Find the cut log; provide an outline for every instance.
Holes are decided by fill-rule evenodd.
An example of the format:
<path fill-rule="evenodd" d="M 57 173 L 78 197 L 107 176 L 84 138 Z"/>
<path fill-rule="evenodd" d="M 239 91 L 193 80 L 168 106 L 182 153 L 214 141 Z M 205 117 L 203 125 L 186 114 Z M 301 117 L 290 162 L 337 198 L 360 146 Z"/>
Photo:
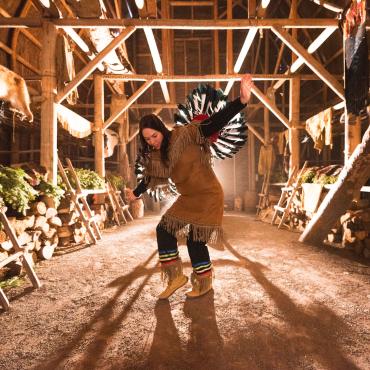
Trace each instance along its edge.
<path fill-rule="evenodd" d="M 50 260 L 52 257 L 54 253 L 55 247 L 55 245 L 44 245 L 38 252 L 38 256 L 42 259 L 46 260 Z"/>
<path fill-rule="evenodd" d="M 22 246 L 32 241 L 33 237 L 34 236 L 27 232 L 24 232 L 17 237 L 19 244 L 20 245 Z"/>
<path fill-rule="evenodd" d="M 46 235 L 50 229 L 50 225 L 47 223 L 45 223 L 41 225 L 36 229 L 41 231 L 43 235 Z"/>
<path fill-rule="evenodd" d="M 8 235 L 4 232 L 6 231 L 0 230 L 0 244 L 4 242 L 8 239 L 7 236 Z"/>
<path fill-rule="evenodd" d="M 39 230 L 41 230 L 43 225 L 47 224 L 47 220 L 45 216 L 37 216 L 35 221 L 34 228 L 34 229 Z"/>
<path fill-rule="evenodd" d="M 62 227 L 58 227 L 57 231 L 59 239 L 60 238 L 64 238 L 69 237 L 73 235 L 73 232 L 69 226 L 60 226 Z"/>
<path fill-rule="evenodd" d="M 36 252 L 40 250 L 42 246 L 42 243 L 40 239 L 36 240 L 34 242 L 34 249 Z"/>
<path fill-rule="evenodd" d="M 48 208 L 46 211 L 45 216 L 48 220 L 49 219 L 53 217 L 57 216 L 58 212 L 55 208 Z"/>
<path fill-rule="evenodd" d="M 59 237 L 59 240 L 58 245 L 61 246 L 65 246 L 70 245 L 71 241 L 70 237 Z"/>
<path fill-rule="evenodd" d="M 30 252 L 34 250 L 35 246 L 35 242 L 33 241 L 31 241 L 27 243 L 24 246 L 25 251 L 26 251 Z"/>
<path fill-rule="evenodd" d="M 9 252 L 13 247 L 13 245 L 11 241 L 9 240 L 5 240 L 7 241 L 2 242 L 0 245 L 3 250 Z"/>
<path fill-rule="evenodd" d="M 370 169 L 370 125 L 363 136 L 362 141 L 355 149 L 347 163 L 341 172 L 337 181 L 330 190 L 324 199 L 316 213 L 299 239 L 302 242 L 317 244 L 321 244 L 324 239 L 337 220 L 350 206 L 355 195 L 359 193 L 361 187 L 365 184 L 369 177 Z"/>
<path fill-rule="evenodd" d="M 17 219 L 14 217 L 9 217 L 9 222 L 15 232 L 17 236 L 21 234 L 28 228 L 31 223 L 28 218 L 22 219 Z"/>
<path fill-rule="evenodd" d="M 327 239 L 330 243 L 340 243 L 342 238 L 341 239 L 341 234 L 337 233 L 329 233 Z"/>
<path fill-rule="evenodd" d="M 60 217 L 55 216 L 51 218 L 48 221 L 48 222 L 51 226 L 60 227 L 62 226 L 62 221 Z"/>
<path fill-rule="evenodd" d="M 58 216 L 61 220 L 63 225 L 71 225 L 75 223 L 78 218 L 78 216 L 75 212 L 72 212 L 63 214 L 58 213 Z"/>
<path fill-rule="evenodd" d="M 44 202 L 40 201 L 38 202 L 36 202 L 31 205 L 31 210 L 32 214 L 39 215 L 45 215 L 47 208 Z"/>
<path fill-rule="evenodd" d="M 368 236 L 368 232 L 365 230 L 358 230 L 360 231 L 356 231 L 354 232 L 356 239 L 363 241 L 361 240 L 363 240 Z"/>
<path fill-rule="evenodd" d="M 0 251 L 0 262 L 6 259 L 6 257 L 7 259 L 9 255 L 7 251 Z"/>
<path fill-rule="evenodd" d="M 45 205 L 49 208 L 56 208 L 56 204 L 54 198 L 49 196 L 44 195 L 41 197 L 41 201 L 45 203 Z"/>
<path fill-rule="evenodd" d="M 42 232 L 42 236 L 41 236 L 43 240 L 46 239 L 50 240 L 51 239 L 52 239 L 57 232 L 57 229 L 55 228 L 51 228 L 45 232 Z"/>
<path fill-rule="evenodd" d="M 32 230 L 27 232 L 31 235 L 32 235 L 32 241 L 36 241 L 39 240 L 40 236 L 42 232 L 39 230 Z"/>

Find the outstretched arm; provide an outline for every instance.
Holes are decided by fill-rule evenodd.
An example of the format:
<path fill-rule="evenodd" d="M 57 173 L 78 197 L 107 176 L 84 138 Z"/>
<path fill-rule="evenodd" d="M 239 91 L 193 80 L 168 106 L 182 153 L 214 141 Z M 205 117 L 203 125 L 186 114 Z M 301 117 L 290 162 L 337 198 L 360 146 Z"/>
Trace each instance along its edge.
<path fill-rule="evenodd" d="M 208 137 L 215 133 L 219 131 L 239 112 L 244 108 L 249 101 L 251 96 L 251 91 L 253 86 L 252 77 L 249 73 L 241 79 L 240 97 L 231 102 L 228 103 L 225 108 L 218 112 L 214 114 L 210 117 L 202 122 L 200 126 L 200 131 L 204 137 Z"/>

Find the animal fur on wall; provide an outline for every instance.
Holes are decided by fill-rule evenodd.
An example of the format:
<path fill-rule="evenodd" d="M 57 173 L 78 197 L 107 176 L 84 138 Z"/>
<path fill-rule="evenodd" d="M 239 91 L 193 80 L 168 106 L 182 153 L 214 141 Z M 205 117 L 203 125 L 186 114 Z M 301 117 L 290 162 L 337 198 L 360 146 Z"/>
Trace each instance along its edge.
<path fill-rule="evenodd" d="M 33 114 L 30 109 L 30 98 L 28 90 L 24 79 L 20 76 L 14 72 L 5 67 L 0 65 L 0 99 L 9 102 L 12 108 L 19 112 L 28 119 L 29 123 L 33 121 Z"/>

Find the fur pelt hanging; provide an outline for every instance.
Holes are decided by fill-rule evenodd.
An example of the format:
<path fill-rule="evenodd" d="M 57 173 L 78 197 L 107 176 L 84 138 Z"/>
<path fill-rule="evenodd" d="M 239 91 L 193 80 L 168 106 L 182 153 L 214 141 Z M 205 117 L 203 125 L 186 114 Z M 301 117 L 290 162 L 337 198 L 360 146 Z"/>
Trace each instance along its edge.
<path fill-rule="evenodd" d="M 368 45 L 366 31 L 366 0 L 352 0 L 349 5 L 344 11 L 342 15 L 341 26 L 343 32 L 345 43 L 345 93 L 347 112 L 355 115 L 359 115 L 361 110 L 367 105 L 369 85 L 368 54 Z"/>

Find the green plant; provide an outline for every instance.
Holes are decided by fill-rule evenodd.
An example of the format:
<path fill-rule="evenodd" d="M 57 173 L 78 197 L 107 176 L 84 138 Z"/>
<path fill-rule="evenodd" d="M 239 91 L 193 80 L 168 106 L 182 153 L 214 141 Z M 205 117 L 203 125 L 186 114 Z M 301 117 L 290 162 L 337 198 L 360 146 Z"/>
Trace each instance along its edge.
<path fill-rule="evenodd" d="M 105 188 L 105 184 L 104 179 L 100 177 L 97 173 L 91 170 L 79 168 L 76 168 L 75 170 L 80 182 L 82 188 L 85 189 L 103 189 Z M 72 182 L 72 186 L 76 186 L 73 179 L 70 175 L 71 174 L 67 173 L 70 180 Z"/>
<path fill-rule="evenodd" d="M 15 276 L 11 278 L 3 281 L 0 281 L 0 287 L 1 289 L 15 287 L 21 286 L 23 282 L 23 280 L 22 278 L 18 276 Z"/>
<path fill-rule="evenodd" d="M 302 175 L 301 182 L 304 183 L 313 183 L 313 181 L 315 177 L 315 171 L 309 169 L 305 171 L 306 172 Z"/>
<path fill-rule="evenodd" d="M 39 192 L 33 188 L 27 181 L 29 177 L 25 172 L 25 171 L 19 168 L 13 168 L 2 166 L 0 164 L 0 196 L 3 198 L 5 205 L 14 210 L 25 215 L 31 201 L 35 199 Z"/>
<path fill-rule="evenodd" d="M 117 174 L 112 173 L 108 173 L 107 176 L 108 181 L 117 189 L 119 190 L 123 188 L 124 188 L 125 184 L 123 177 Z"/>
<path fill-rule="evenodd" d="M 65 192 L 65 190 L 58 185 L 54 185 L 41 179 L 40 178 L 40 182 L 37 188 L 40 192 L 40 193 L 49 197 L 53 198 L 56 207 L 58 207 L 60 203 L 60 201 L 63 197 Z"/>
<path fill-rule="evenodd" d="M 334 184 L 337 180 L 337 176 L 331 176 L 323 174 L 321 175 L 316 175 L 313 180 L 313 183 L 321 184 L 323 185 L 330 184 Z"/>

